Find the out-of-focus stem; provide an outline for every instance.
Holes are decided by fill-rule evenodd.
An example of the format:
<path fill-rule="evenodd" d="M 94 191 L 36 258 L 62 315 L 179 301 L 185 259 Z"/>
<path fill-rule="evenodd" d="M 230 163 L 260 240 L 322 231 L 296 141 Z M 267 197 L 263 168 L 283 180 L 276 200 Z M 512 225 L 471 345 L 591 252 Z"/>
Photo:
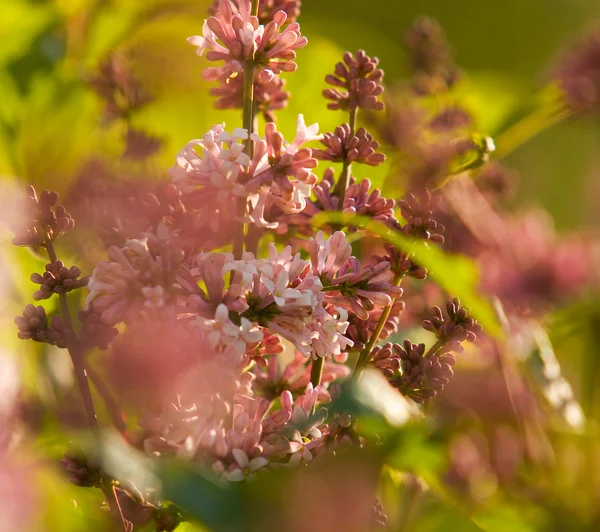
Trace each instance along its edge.
<path fill-rule="evenodd" d="M 345 159 L 342 169 L 335 191 L 337 192 L 339 199 L 338 206 L 338 210 L 342 212 L 343 207 L 345 192 L 348 186 L 351 173 L 351 162 Z M 350 137 L 353 137 L 355 132 L 358 108 L 357 106 L 350 111 L 350 117 L 349 121 L 350 129 Z"/>
<path fill-rule="evenodd" d="M 351 162 L 345 159 L 339 180 L 336 187 L 339 199 L 337 207 L 339 211 L 343 211 L 343 206 L 345 194 L 348 184 L 351 172 Z M 324 360 L 322 356 L 314 360 L 311 369 L 311 383 L 315 387 L 320 384 L 322 373 Z M 355 132 L 358 107 L 354 107 L 350 112 L 350 117 L 349 121 L 351 138 Z"/>
<path fill-rule="evenodd" d="M 378 340 L 391 312 L 395 299 L 393 299 L 389 305 L 384 308 L 376 326 L 369 340 L 364 349 L 360 352 L 356 362 L 353 375 L 353 379 L 359 379 L 362 371 L 368 362 L 373 348 Z M 405 275 L 397 273 L 394 278 L 393 282 L 394 286 L 399 286 L 404 276 Z"/>
<path fill-rule="evenodd" d="M 59 296 L 61 311 L 63 321 L 71 336 L 67 350 L 72 361 L 77 382 L 83 401 L 90 430 L 96 434 L 98 431 L 98 423 L 96 414 L 84 364 L 82 354 L 79 347 L 77 339 L 75 338 L 73 326 L 68 306 L 67 295 L 62 292 Z M 45 245 L 50 261 L 55 263 L 57 256 L 53 245 L 50 240 Z"/>
<path fill-rule="evenodd" d="M 260 240 L 264 233 L 263 229 L 250 224 L 246 235 L 245 242 L 245 248 L 247 252 L 253 253 L 255 257 L 257 256 L 258 248 Z"/>
<path fill-rule="evenodd" d="M 73 365 L 77 383 L 83 400 L 89 427 L 98 443 L 100 443 L 100 438 L 99 427 L 87 374 L 79 341 L 74 332 L 72 320 L 70 314 L 66 293 L 61 293 L 59 296 L 62 318 L 70 336 L 67 350 L 69 354 Z M 101 487 L 106 499 L 112 516 L 119 529 L 124 531 L 128 531 L 128 527 L 124 518 L 113 487 L 109 481 L 103 480 L 101 483 Z M 52 241 L 48 240 L 45 245 L 50 261 L 55 263 L 57 256 Z"/>
<path fill-rule="evenodd" d="M 558 96 L 555 100 L 538 108 L 496 136 L 494 140 L 495 147 L 494 152 L 490 154 L 494 160 L 502 159 L 543 131 L 563 121 L 574 113 Z M 478 158 L 452 170 L 433 190 L 439 190 L 457 176 L 477 169 L 485 163 L 485 159 Z M 473 173 L 473 178 L 477 179 L 477 173 Z"/>
<path fill-rule="evenodd" d="M 323 371 L 324 357 L 319 357 L 313 361 L 311 368 L 310 381 L 314 387 L 318 386 L 320 383 Z"/>
<path fill-rule="evenodd" d="M 422 491 L 421 485 L 420 485 L 418 480 L 413 474 L 409 474 L 406 481 L 405 489 L 403 499 L 401 506 L 401 513 L 400 517 L 401 521 L 396 529 L 400 532 L 406 532 L 410 530 L 410 526 L 417 512 Z"/>
<path fill-rule="evenodd" d="M 114 425 L 121 434 L 124 434 L 126 430 L 126 422 L 122 412 L 107 386 L 100 376 L 90 367 L 86 366 L 86 370 L 88 377 L 91 381 L 99 395 L 102 399 L 112 419 Z"/>

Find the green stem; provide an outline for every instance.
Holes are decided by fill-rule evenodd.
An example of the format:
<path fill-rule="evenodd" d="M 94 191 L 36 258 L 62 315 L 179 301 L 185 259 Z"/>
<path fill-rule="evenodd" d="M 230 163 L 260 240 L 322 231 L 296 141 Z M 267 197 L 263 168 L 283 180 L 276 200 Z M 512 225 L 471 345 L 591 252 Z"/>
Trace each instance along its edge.
<path fill-rule="evenodd" d="M 324 286 L 322 289 L 323 292 L 336 291 L 340 291 L 344 286 L 344 284 L 342 284 L 338 285 Z"/>
<path fill-rule="evenodd" d="M 67 349 L 73 365 L 77 383 L 83 400 L 89 427 L 99 445 L 101 442 L 98 421 L 94 406 L 93 399 L 84 362 L 79 340 L 75 334 L 72 321 L 70 314 L 66 293 L 61 293 L 59 296 L 62 318 L 70 336 Z M 104 494 L 107 501 L 110 512 L 120 530 L 127 531 L 128 527 L 124 518 L 113 487 L 109 480 L 102 480 L 101 485 L 101 489 Z M 44 244 L 51 262 L 56 262 L 57 256 L 52 241 L 49 240 Z"/>
<path fill-rule="evenodd" d="M 423 358 L 428 358 L 435 354 L 443 345 L 443 341 L 438 340 L 435 344 L 433 344 L 429 350 L 424 354 Z"/>
<path fill-rule="evenodd" d="M 568 108 L 561 98 L 556 100 L 537 109 L 520 120 L 494 138 L 495 149 L 490 155 L 494 160 L 502 159 L 543 131 L 561 122 L 573 114 L 572 110 Z M 481 158 L 476 158 L 453 170 L 439 184 L 435 186 L 434 191 L 442 188 L 456 176 L 471 170 L 475 170 L 483 165 L 487 161 Z M 475 180 L 477 174 L 473 174 Z"/>
<path fill-rule="evenodd" d="M 393 301 L 383 309 L 382 313 L 370 338 L 364 349 L 360 352 L 356 362 L 353 375 L 353 379 L 359 379 L 362 371 L 368 362 L 373 348 L 377 342 L 382 331 L 388 319 L 395 300 L 391 300 Z M 394 278 L 393 282 L 394 286 L 399 286 L 404 275 L 397 273 Z"/>
<path fill-rule="evenodd" d="M 98 374 L 87 364 L 85 368 L 89 379 L 92 383 L 98 394 L 102 399 L 113 421 L 113 423 L 117 429 L 121 434 L 125 433 L 127 426 L 125 418 L 117 403 L 106 384 Z"/>
<path fill-rule="evenodd" d="M 406 532 L 410 530 L 410 527 L 418 510 L 419 503 L 422 492 L 422 489 L 416 477 L 411 473 L 407 479 L 405 486 L 401 508 L 400 522 L 397 528 L 398 532 Z"/>
<path fill-rule="evenodd" d="M 345 194 L 350 179 L 351 171 L 351 163 L 348 159 L 344 160 L 341 174 L 335 190 L 339 198 L 338 207 L 339 212 L 343 210 L 343 206 Z M 358 111 L 358 107 L 351 109 L 349 122 L 350 128 L 350 137 L 354 136 Z"/>
<path fill-rule="evenodd" d="M 586 351 L 584 359 L 584 364 L 585 370 L 583 373 L 581 389 L 582 389 L 582 405 L 587 416 L 590 419 L 596 420 L 598 392 L 598 380 L 600 376 L 600 361 L 598 356 L 596 356 L 595 351 Z M 588 345 L 593 346 L 600 345 L 600 316 L 596 314 L 590 319 L 589 332 L 592 340 Z"/>
<path fill-rule="evenodd" d="M 324 362 L 324 357 L 319 357 L 313 361 L 311 368 L 310 381 L 314 387 L 318 386 L 320 383 L 322 375 Z"/>
<path fill-rule="evenodd" d="M 264 230 L 254 225 L 249 225 L 245 240 L 245 247 L 247 252 L 253 253 L 255 257 L 257 256 L 259 243 L 261 238 L 264 234 Z"/>
<path fill-rule="evenodd" d="M 98 431 L 98 423 L 86 371 L 84 366 L 83 357 L 79 347 L 79 342 L 75 335 L 71 318 L 68 306 L 67 296 L 64 292 L 59 294 L 61 312 L 64 324 L 69 332 L 70 337 L 67 349 L 73 364 L 75 374 L 78 385 L 83 401 L 90 430 L 97 435 Z M 57 261 L 57 256 L 52 242 L 48 241 L 45 245 L 50 261 L 53 262 Z"/>
<path fill-rule="evenodd" d="M 252 161 L 254 144 L 251 138 L 254 128 L 254 70 L 255 66 L 254 59 L 252 58 L 245 61 L 243 76 L 244 76 L 243 99 L 243 127 L 248 133 L 248 138 L 245 144 L 245 152 Z M 245 216 L 247 204 L 247 198 L 240 196 L 237 200 L 237 206 L 236 213 L 238 221 L 234 237 L 233 248 L 234 259 L 241 259 L 243 254 L 244 244 L 245 224 L 243 220 Z M 252 9 L 253 14 L 258 8 L 258 0 L 253 0 Z"/>

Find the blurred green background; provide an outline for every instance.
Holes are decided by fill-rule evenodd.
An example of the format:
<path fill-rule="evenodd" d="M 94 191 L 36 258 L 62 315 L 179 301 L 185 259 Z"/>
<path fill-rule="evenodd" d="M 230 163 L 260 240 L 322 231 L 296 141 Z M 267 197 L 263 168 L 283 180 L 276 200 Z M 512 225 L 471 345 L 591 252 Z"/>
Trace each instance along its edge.
<path fill-rule="evenodd" d="M 0 175 L 5 199 L 11 190 L 29 184 L 67 194 L 95 160 L 102 160 L 110 175 L 140 178 L 164 176 L 178 150 L 189 140 L 199 137 L 215 123 L 226 121 L 231 129 L 241 125 L 239 111 L 215 111 L 208 93 L 211 86 L 200 79 L 205 62 L 184 39 L 200 32 L 209 2 L 174 0 L 60 0 L 48 1 L 2 0 L 0 14 Z M 328 111 L 321 95 L 325 78 L 345 50 L 363 49 L 380 58 L 388 87 L 400 82 L 408 72 L 402 37 L 416 16 L 425 15 L 439 19 L 455 51 L 455 61 L 466 73 L 459 87 L 463 100 L 478 119 L 478 131 L 492 136 L 519 117 L 526 102 L 544 85 L 558 51 L 580 35 L 600 17 L 600 3 L 596 0 L 509 0 L 486 2 L 472 0 L 403 2 L 392 0 L 304 0 L 300 25 L 310 44 L 298 53 L 298 72 L 286 76 L 291 98 L 289 108 L 278 113 L 279 125 L 288 138 L 293 133 L 297 113 L 303 113 L 308 124 L 319 121 L 322 131 L 330 131 L 345 119 L 344 114 Z M 600 195 L 600 121 L 593 117 L 572 119 L 546 131 L 510 155 L 505 162 L 521 174 L 515 207 L 540 206 L 548 210 L 560 232 L 590 226 L 599 221 Z M 28 279 L 31 271 L 43 269 L 43 262 L 24 249 L 10 248 L 10 233 L 3 230 L 0 268 L 5 280 L 0 297 L 0 342 L 21 358 L 41 359 L 45 355 L 38 344 L 18 342 L 13 319 L 30 300 L 32 286 Z M 117 120 L 106 122 L 104 101 L 90 88 L 90 80 L 97 75 L 102 62 L 114 52 L 125 56 L 134 76 L 148 94 L 149 103 Z M 578 390 L 581 365 L 595 359 L 598 347 L 593 316 L 585 315 L 591 326 L 577 333 L 557 331 L 557 354 Z M 125 157 L 125 131 L 130 126 L 162 141 L 157 153 L 143 161 Z M 72 521 L 60 517 L 73 512 L 69 500 L 74 490 L 64 485 L 65 493 L 47 503 L 54 513 L 47 530 L 80 530 L 83 513 L 78 511 Z M 419 530 L 471 530 L 472 522 L 449 507 L 441 506 L 425 518 Z M 507 507 L 496 525 L 485 530 L 535 530 L 512 515 L 516 510 Z M 381 182 L 391 167 L 383 165 L 376 170 L 359 170 L 359 174 Z M 36 387 L 35 367 L 25 365 L 26 388 Z M 531 524 L 539 521 L 540 508 L 529 507 Z M 575 514 L 580 510 L 575 502 L 568 505 Z"/>

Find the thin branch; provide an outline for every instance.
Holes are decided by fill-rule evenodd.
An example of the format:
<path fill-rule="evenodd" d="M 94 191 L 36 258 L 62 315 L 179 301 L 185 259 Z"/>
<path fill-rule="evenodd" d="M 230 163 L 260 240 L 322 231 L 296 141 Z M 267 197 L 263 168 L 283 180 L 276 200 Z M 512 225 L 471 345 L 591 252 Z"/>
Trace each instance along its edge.
<path fill-rule="evenodd" d="M 248 138 L 245 144 L 245 152 L 252 161 L 254 146 L 252 136 L 254 125 L 254 71 L 255 67 L 254 58 L 250 58 L 245 62 L 243 74 L 244 78 L 243 97 L 243 127 L 248 133 Z M 243 254 L 244 246 L 245 224 L 243 220 L 245 216 L 247 204 L 247 198 L 243 197 L 238 197 L 237 202 L 236 215 L 238 219 L 237 226 L 235 232 L 233 246 L 233 252 L 235 259 L 241 259 Z M 253 0 L 252 7 L 252 12 L 255 13 L 258 9 L 258 0 Z"/>
<path fill-rule="evenodd" d="M 73 365 L 77 383 L 83 400 L 89 427 L 99 446 L 101 442 L 98 421 L 88 380 L 88 376 L 85 366 L 79 340 L 75 334 L 67 300 L 67 295 L 63 292 L 59 296 L 62 318 L 69 334 L 67 350 L 70 356 Z M 114 489 L 110 482 L 103 480 L 101 485 L 112 515 L 119 528 L 126 532 L 130 530 L 122 513 L 115 494 Z M 45 245 L 50 261 L 55 263 L 57 256 L 52 241 L 48 240 Z"/>
<path fill-rule="evenodd" d="M 318 357 L 317 359 L 313 360 L 311 368 L 310 381 L 313 385 L 314 388 L 319 385 L 321 380 L 322 376 L 324 361 L 324 357 Z"/>
<path fill-rule="evenodd" d="M 337 184 L 334 191 L 337 192 L 339 199 L 338 206 L 338 210 L 342 212 L 343 207 L 345 192 L 348 187 L 351 173 L 351 162 L 346 159 L 343 164 L 342 170 Z M 357 119 L 358 107 L 354 107 L 350 112 L 350 117 L 349 121 L 350 129 L 350 137 L 352 138 L 355 132 Z"/>
<path fill-rule="evenodd" d="M 382 313 L 370 338 L 364 349 L 360 352 L 356 362 L 353 375 L 353 379 L 359 379 L 362 371 L 369 361 L 372 350 L 376 344 L 387 321 L 391 312 L 395 299 L 393 299 L 391 303 L 383 309 Z M 394 278 L 393 282 L 394 286 L 399 286 L 404 276 L 404 274 L 397 273 Z"/>
<path fill-rule="evenodd" d="M 102 399 L 112 419 L 114 425 L 121 434 L 125 433 L 127 426 L 125 418 L 117 403 L 106 384 L 98 374 L 88 365 L 86 368 L 86 372 L 94 387 Z"/>

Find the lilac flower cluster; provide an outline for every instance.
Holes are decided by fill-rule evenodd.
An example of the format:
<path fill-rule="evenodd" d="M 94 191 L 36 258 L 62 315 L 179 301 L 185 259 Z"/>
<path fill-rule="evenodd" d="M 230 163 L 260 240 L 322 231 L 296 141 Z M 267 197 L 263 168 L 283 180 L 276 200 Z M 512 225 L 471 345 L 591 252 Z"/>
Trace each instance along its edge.
<path fill-rule="evenodd" d="M 123 209 L 134 223 L 121 222 L 109 242 L 105 260 L 97 263 L 90 277 L 82 277 L 79 267 L 67 267 L 57 258 L 53 241 L 73 227 L 73 220 L 57 202 L 57 194 L 28 192 L 25 222 L 14 243 L 48 250 L 49 262 L 44 273 L 30 277 L 39 286 L 33 299 L 60 298 L 61 317 L 47 315 L 43 307 L 28 306 L 16 321 L 19 337 L 67 348 L 72 360 L 91 430 L 97 435 L 99 428 L 88 376 L 118 429 L 136 447 L 151 457 L 172 456 L 204 466 L 226 481 L 235 483 L 280 467 L 306 465 L 322 454 L 335 454 L 340 446 L 364 447 L 369 444 L 355 431 L 356 417 L 330 407 L 346 379 L 359 379 L 367 366 L 380 371 L 395 389 L 419 404 L 439 394 L 452 375 L 454 356 L 464 341 L 474 341 L 481 328 L 456 299 L 422 324 L 437 337 L 427 353 L 424 344 L 379 344 L 398 332 L 403 302 L 403 279 L 424 280 L 428 274 L 415 257 L 364 232 L 359 249 L 347 235 L 362 230 L 351 216 L 366 217 L 392 231 L 434 247 L 443 243 L 444 226 L 438 222 L 441 197 L 420 186 L 397 200 L 384 197 L 369 179 L 355 179 L 352 165 L 378 166 L 386 160 L 377 141 L 359 122 L 358 112 L 382 110 L 383 72 L 366 52 L 346 53 L 326 82 L 335 87 L 324 91 L 330 109 L 348 112 L 348 121 L 323 136 L 299 114 L 294 140 L 286 140 L 273 121 L 273 111 L 283 107 L 288 99 L 278 74 L 295 70 L 295 52 L 307 43 L 296 20 L 301 2 L 272 0 L 221 0 L 214 5 L 201 35 L 188 39 L 208 61 L 222 64 L 204 69 L 204 77 L 222 84 L 212 91 L 218 108 L 243 108 L 243 126 L 227 130 L 224 124 L 216 124 L 200 138 L 189 141 L 176 155 L 167 186 L 149 189 Z M 132 487 L 105 490 L 113 481 L 91 456 L 72 451 L 61 461 L 73 484 L 102 488 L 112 512 L 137 525 L 179 522 L 146 493 L 141 495 Z M 138 418 L 139 431 L 129 433 L 118 402 L 91 366 L 85 353 L 97 348 L 106 351 L 107 375 L 120 398 Z M 77 321 L 70 314 L 67 293 L 84 288 L 88 291 Z M 346 215 L 344 223 L 330 223 L 318 232 L 314 226 L 314 215 L 336 211 Z M 385 527 L 386 517 L 379 501 L 372 506 L 371 523 Z M 320 159 L 341 165 L 339 176 L 328 168 L 319 179 L 317 167 Z M 260 112 L 268 119 L 263 131 L 258 131 L 256 114 Z M 325 150 L 307 147 L 320 140 Z"/>
<path fill-rule="evenodd" d="M 296 51 L 307 44 L 307 38 L 302 36 L 296 19 L 299 15 L 301 2 L 297 0 L 261 0 L 258 4 L 256 13 L 251 13 L 251 0 L 229 0 L 225 2 L 217 0 L 211 11 L 212 16 L 204 22 L 203 35 L 190 37 L 187 41 L 198 47 L 198 54 L 203 55 L 207 51 L 206 58 L 210 61 L 224 61 L 223 66 L 207 68 L 203 74 L 205 79 L 219 81 L 219 86 L 210 92 L 219 98 L 215 104 L 218 109 L 243 107 L 244 77 L 249 74 L 245 71 L 249 65 L 253 80 L 254 104 L 269 122 L 274 120 L 273 111 L 286 107 L 289 94 L 283 90 L 285 81 L 277 76 L 282 72 L 290 72 L 298 69 L 295 61 Z"/>
<path fill-rule="evenodd" d="M 409 51 L 411 66 L 414 74 L 413 87 L 417 94 L 432 94 L 445 91 L 456 83 L 460 77 L 460 72 L 453 63 L 451 49 L 446 41 L 444 29 L 433 19 L 425 17 L 421 17 L 414 22 L 412 28 L 405 34 L 405 43 Z"/>
<path fill-rule="evenodd" d="M 72 218 L 61 205 L 57 205 L 58 193 L 45 191 L 38 197 L 33 187 L 28 186 L 21 208 L 22 215 L 15 223 L 13 227 L 15 234 L 13 244 L 17 246 L 27 246 L 35 248 L 48 246 L 55 240 L 74 227 L 74 223 Z"/>
<path fill-rule="evenodd" d="M 180 220 L 162 218 L 142 236 L 109 249 L 109 261 L 98 264 L 89 281 L 87 303 L 107 326 L 126 323 L 126 351 L 135 352 L 139 343 L 132 331 L 161 319 L 177 330 L 177 341 L 160 342 L 160 349 L 172 350 L 176 368 L 172 386 L 164 386 L 154 414 L 143 419 L 139 446 L 151 455 L 174 454 L 206 465 L 228 480 L 237 481 L 280 465 L 307 463 L 324 450 L 341 443 L 359 442 L 352 431 L 353 419 L 327 410 L 334 384 L 351 374 L 347 361 L 352 350 L 363 350 L 397 331 L 399 313 L 404 307 L 399 282 L 411 268 L 400 271 L 387 258 L 358 259 L 343 231 L 315 232 L 309 220 L 319 210 L 334 210 L 366 216 L 413 237 L 440 242 L 440 228 L 433 218 L 437 200 L 408 196 L 400 202 L 383 198 L 367 179 L 357 183 L 351 176 L 351 164 L 377 165 L 385 160 L 375 140 L 364 128 L 356 128 L 357 108 L 381 109 L 382 75 L 375 60 L 360 51 L 356 57 L 347 54 L 336 72 L 347 91 L 343 106 L 351 112 L 350 123 L 341 126 L 333 133 L 321 136 L 316 124 L 307 127 L 300 115 L 294 141 L 287 142 L 272 121 L 267 123 L 262 137 L 255 131 L 236 127 L 230 134 L 222 124 L 216 125 L 200 139 L 191 141 L 178 153 L 171 175 L 180 201 L 198 231 L 204 229 L 220 236 L 208 240 L 199 238 L 182 247 Z M 249 3 L 223 0 L 206 24 L 203 37 L 192 39 L 201 52 L 208 50 L 208 59 L 226 61 L 221 70 L 209 69 L 206 76 L 212 78 L 250 71 L 257 77 L 252 91 L 254 104 L 261 101 L 257 86 L 265 81 L 264 69 L 277 73 L 282 67 L 261 59 L 262 42 L 280 35 L 287 43 L 299 42 L 296 23 L 290 24 L 279 34 L 285 15 L 278 11 L 271 21 L 256 19 L 249 11 Z M 269 242 L 264 258 L 248 245 L 253 230 L 260 235 L 290 227 L 302 229 L 302 237 L 282 249 Z M 232 218 L 247 229 L 241 254 L 218 250 L 233 237 L 226 229 Z M 334 173 L 328 170 L 320 184 L 314 170 L 319 159 L 342 163 L 342 174 L 335 185 Z M 215 375 L 203 391 L 186 385 L 187 377 L 198 372 Z M 327 150 L 311 150 L 304 143 L 321 139 Z M 248 97 L 243 84 L 233 81 L 242 92 L 236 106 Z M 203 355 L 195 358 L 188 355 L 200 344 Z M 290 345 L 293 359 L 281 361 Z M 219 92 L 228 99 L 237 92 Z M 364 363 L 358 363 L 355 373 L 359 375 Z M 396 204 L 405 220 L 396 217 Z"/>
<path fill-rule="evenodd" d="M 376 347 L 372 350 L 370 364 L 379 369 L 393 386 L 418 403 L 422 403 L 441 392 L 454 374 L 452 368 L 455 363 L 455 354 L 463 351 L 462 343 L 465 341 L 474 342 L 482 329 L 475 319 L 470 317 L 467 310 L 461 306 L 457 298 L 447 304 L 445 313 L 438 307 L 432 308 L 432 318 L 422 321 L 422 326 L 425 330 L 435 333 L 437 341 L 427 352 L 425 344 L 414 344 L 409 340 L 405 340 L 402 345 L 389 343 Z"/>
<path fill-rule="evenodd" d="M 96 71 L 89 75 L 87 80 L 89 85 L 104 102 L 104 120 L 108 124 L 119 120 L 126 125 L 124 157 L 135 160 L 141 160 L 157 152 L 160 148 L 162 143 L 160 139 L 134 127 L 131 123 L 131 115 L 147 106 L 152 101 L 152 97 L 145 89 L 135 75 L 131 59 L 123 54 L 113 53 L 101 61 Z"/>
<path fill-rule="evenodd" d="M 309 148 L 302 148 L 303 144 L 320 138 L 317 124 L 306 126 L 302 115 L 299 115 L 296 139 L 290 143 L 286 142 L 273 123 L 267 125 L 265 139 L 259 139 L 242 128 L 235 129 L 232 134 L 226 132 L 223 125 L 216 125 L 200 139 L 191 141 L 181 150 L 176 159 L 176 164 L 171 171 L 176 186 L 182 195 L 182 201 L 188 212 L 193 214 L 195 228 L 205 227 L 209 231 L 219 234 L 225 242 L 229 236 L 224 229 L 230 221 L 236 198 L 245 200 L 246 209 L 241 213 L 242 219 L 259 227 L 276 228 L 277 221 L 265 219 L 265 215 L 273 206 L 288 214 L 302 211 L 317 179 L 312 170 L 317 164 Z M 253 159 L 244 152 L 244 146 L 241 142 L 249 139 L 255 143 Z"/>
<path fill-rule="evenodd" d="M 555 70 L 555 77 L 560 87 L 564 92 L 567 104 L 574 110 L 596 110 L 600 104 L 600 30 L 597 29 L 582 39 L 567 53 L 563 56 L 560 63 Z"/>
<path fill-rule="evenodd" d="M 326 146 L 327 150 L 314 150 L 315 157 L 321 160 L 326 160 L 334 162 L 342 162 L 346 161 L 366 164 L 372 166 L 376 166 L 380 164 L 385 160 L 385 156 L 380 153 L 375 153 L 379 145 L 367 131 L 363 128 L 358 129 L 354 135 L 351 134 L 351 130 L 348 124 L 337 127 L 334 133 L 327 133 L 321 141 Z"/>
<path fill-rule="evenodd" d="M 349 52 L 344 53 L 343 62 L 336 63 L 335 74 L 326 76 L 326 82 L 336 88 L 332 89 L 325 89 L 323 93 L 324 97 L 332 101 L 328 105 L 329 109 L 353 110 L 358 108 L 379 110 L 383 110 L 383 104 L 379 98 L 384 90 L 382 84 L 384 73 L 378 66 L 379 60 L 368 56 L 363 50 L 359 50 L 355 56 Z"/>

